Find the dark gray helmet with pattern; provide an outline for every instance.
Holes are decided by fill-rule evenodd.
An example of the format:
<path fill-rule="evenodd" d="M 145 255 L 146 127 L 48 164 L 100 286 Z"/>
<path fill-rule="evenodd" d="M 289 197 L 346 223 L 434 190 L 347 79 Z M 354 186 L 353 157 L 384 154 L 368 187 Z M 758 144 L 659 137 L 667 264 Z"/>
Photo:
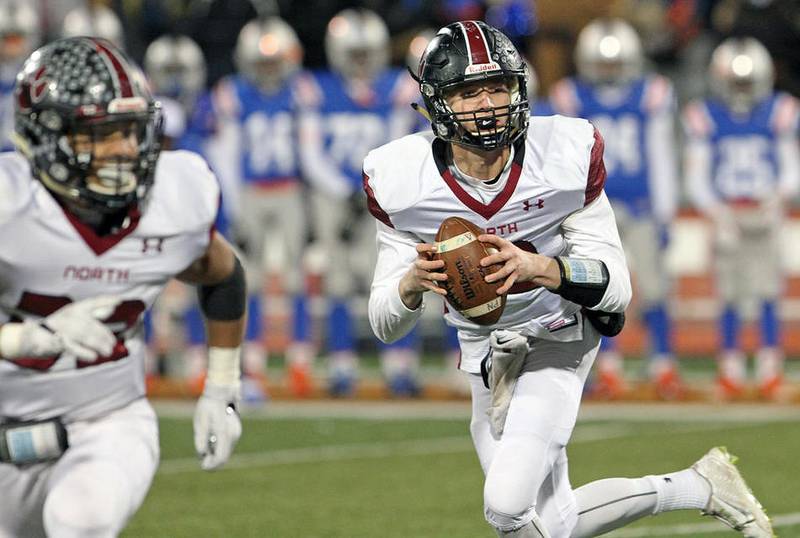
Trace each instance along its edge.
<path fill-rule="evenodd" d="M 417 75 L 426 109 L 429 113 L 434 133 L 441 139 L 463 145 L 489 150 L 511 144 L 526 132 L 528 123 L 527 68 L 524 60 L 510 40 L 499 30 L 481 21 L 461 21 L 443 27 L 429 43 L 421 59 Z M 487 116 L 484 110 L 479 118 L 475 111 L 456 113 L 448 106 L 445 96 L 447 92 L 460 85 L 475 81 L 503 77 L 508 83 L 512 97 L 509 106 L 495 107 L 488 111 L 493 113 Z M 471 132 L 464 127 L 465 122 L 473 122 L 478 130 Z M 496 122 L 502 116 L 508 117 L 506 122 Z"/>
<path fill-rule="evenodd" d="M 162 124 L 160 105 L 153 99 L 142 72 L 123 52 L 106 40 L 88 37 L 74 37 L 54 41 L 34 51 L 26 61 L 17 77 L 15 89 L 15 127 L 14 140 L 19 151 L 27 157 L 35 177 L 59 199 L 75 207 L 104 214 L 115 213 L 143 202 L 151 188 L 157 159 L 159 154 Z M 94 156 L 94 143 L 90 144 L 91 149 L 73 147 L 72 136 L 84 132 L 92 142 L 116 130 L 135 135 L 137 150 L 135 157 L 102 164 L 100 171 Z M 99 178 L 90 184 L 89 176 Z"/>

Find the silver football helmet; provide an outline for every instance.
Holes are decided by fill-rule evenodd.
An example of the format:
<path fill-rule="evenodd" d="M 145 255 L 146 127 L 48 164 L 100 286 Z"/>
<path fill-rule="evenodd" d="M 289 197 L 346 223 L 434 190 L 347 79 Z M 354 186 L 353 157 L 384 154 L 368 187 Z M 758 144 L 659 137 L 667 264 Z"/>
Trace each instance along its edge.
<path fill-rule="evenodd" d="M 9 84 L 14 82 L 17 72 L 28 55 L 39 46 L 41 40 L 40 19 L 36 10 L 26 0 L 0 0 L 0 83 Z"/>
<path fill-rule="evenodd" d="M 350 79 L 372 79 L 388 65 L 390 52 L 389 32 L 386 25 L 379 15 L 370 10 L 349 8 L 340 12 L 328 22 L 325 40 L 325 50 L 329 66 L 344 77 Z"/>
<path fill-rule="evenodd" d="M 300 68 L 304 51 L 295 32 L 283 19 L 276 17 L 249 21 L 240 32 L 234 54 L 235 63 L 239 72 L 264 91 L 273 91 L 281 86 L 285 80 Z"/>
<path fill-rule="evenodd" d="M 152 42 L 146 50 L 144 58 L 144 68 L 154 93 L 158 96 L 169 97 L 178 101 L 186 107 L 190 107 L 205 86 L 206 80 L 206 63 L 201 49 L 195 41 L 185 35 L 165 35 Z"/>
<path fill-rule="evenodd" d="M 86 36 L 103 38 L 111 42 L 118 47 L 124 47 L 124 31 L 120 20 L 113 10 L 103 5 L 95 5 L 91 7 L 81 7 L 68 12 L 64 19 L 61 31 L 62 37 L 71 37 Z"/>
<path fill-rule="evenodd" d="M 623 20 L 615 18 L 604 18 L 591 21 L 579 34 L 574 54 L 574 58 L 579 76 L 592 84 L 621 85 L 629 83 L 642 75 L 644 62 L 641 40 L 632 26 Z"/>
<path fill-rule="evenodd" d="M 769 51 L 758 41 L 751 37 L 728 38 L 719 45 L 713 53 L 710 65 L 711 91 L 725 102 L 737 113 L 747 113 L 759 102 L 769 95 L 773 89 L 774 77 L 774 67 Z"/>

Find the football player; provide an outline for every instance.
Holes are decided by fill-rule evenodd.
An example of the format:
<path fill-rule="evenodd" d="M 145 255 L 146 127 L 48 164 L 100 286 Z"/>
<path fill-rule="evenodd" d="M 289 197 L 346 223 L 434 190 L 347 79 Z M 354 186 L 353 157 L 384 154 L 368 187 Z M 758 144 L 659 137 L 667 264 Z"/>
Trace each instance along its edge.
<path fill-rule="evenodd" d="M 559 81 L 551 93 L 551 101 L 556 113 L 588 119 L 602 131 L 606 140 L 605 163 L 607 173 L 606 192 L 612 204 L 620 234 L 634 272 L 639 308 L 650 337 L 649 374 L 659 396 L 668 399 L 678 398 L 683 391 L 670 340 L 670 322 L 666 305 L 669 281 L 665 270 L 664 257 L 669 228 L 677 206 L 677 159 L 674 128 L 675 100 L 672 85 L 664 76 L 644 74 L 642 46 L 636 31 L 622 19 L 598 19 L 587 25 L 579 35 L 575 51 L 578 76 Z M 597 362 L 598 367 L 593 392 L 603 397 L 616 398 L 624 391 L 622 360 L 613 339 L 603 338 Z"/>
<path fill-rule="evenodd" d="M 116 536 L 142 503 L 158 464 L 159 447 L 156 417 L 144 394 L 142 316 L 172 277 L 196 284 L 208 327 L 208 377 L 194 415 L 194 439 L 202 469 L 216 469 L 227 461 L 242 431 L 237 411 L 240 381 L 240 346 L 245 320 L 245 273 L 230 247 L 213 228 L 220 192 L 215 178 L 199 155 L 181 151 L 160 153 L 161 114 L 138 67 L 110 42 L 97 38 L 81 37 L 57 40 L 33 52 L 20 71 L 15 90 L 15 143 L 19 152 L 0 155 L 0 385 L 0 489 L 0 536 Z"/>
<path fill-rule="evenodd" d="M 23 0 L 1 0 L 0 5 L 0 151 L 11 151 L 14 147 L 11 138 L 14 128 L 14 115 L 13 92 L 16 75 L 24 60 L 39 45 L 40 37 L 40 23 L 37 11 L 32 7 L 30 3 Z"/>
<path fill-rule="evenodd" d="M 66 14 L 62 23 L 61 33 L 62 37 L 94 36 L 109 40 L 117 47 L 124 48 L 124 32 L 122 24 L 116 13 L 110 8 L 100 3 L 92 3 L 92 4 L 75 8 Z"/>
<path fill-rule="evenodd" d="M 717 286 L 723 305 L 721 320 L 722 349 L 719 359 L 718 389 L 723 397 L 739 397 L 743 392 L 746 376 L 746 360 L 740 339 L 740 314 L 743 309 L 760 310 L 761 346 L 756 355 L 756 379 L 761 396 L 767 398 L 778 397 L 783 377 L 783 361 L 777 303 L 785 282 L 785 274 L 781 266 L 780 234 L 788 201 L 797 194 L 800 183 L 800 155 L 798 151 L 798 101 L 787 94 L 773 91 L 773 63 L 765 47 L 753 38 L 730 38 L 719 45 L 712 55 L 710 70 L 712 97 L 688 104 L 683 114 L 687 138 L 685 156 L 685 174 L 689 198 L 714 224 Z"/>
<path fill-rule="evenodd" d="M 415 84 L 403 69 L 387 68 L 389 56 L 389 33 L 383 20 L 372 11 L 361 9 L 346 9 L 332 18 L 327 25 L 325 48 L 330 69 L 313 73 L 316 88 L 312 101 L 304 103 L 300 121 L 300 151 L 305 175 L 312 188 L 312 209 L 316 249 L 321 251 L 326 262 L 324 285 L 328 302 L 327 350 L 329 354 L 330 393 L 343 396 L 351 394 L 354 389 L 357 360 L 349 301 L 361 282 L 367 287 L 374 262 L 367 254 L 374 252 L 371 219 L 363 205 L 361 162 L 368 151 L 396 137 L 412 132 L 418 115 L 408 106 L 416 96 Z M 413 396 L 419 392 L 415 374 L 418 358 L 414 343 L 406 340 L 382 351 L 382 367 L 390 389 L 396 395 Z"/>
<path fill-rule="evenodd" d="M 424 308 L 426 291 L 445 295 L 440 283 L 447 279 L 442 262 L 430 256 L 451 244 L 433 244 L 439 225 L 446 217 L 464 217 L 489 232 L 478 237 L 498 250 L 479 261 L 484 268 L 496 263 L 503 267 L 485 276 L 487 282 L 501 282 L 497 294 L 508 294 L 504 312 L 495 326 L 480 326 L 451 307 L 445 320 L 458 328 L 462 352 L 461 368 L 472 386 L 472 437 L 484 475 L 484 515 L 498 535 L 524 538 L 597 536 L 647 515 L 678 509 L 697 508 L 720 518 L 750 537 L 772 537 L 771 524 L 724 450 L 715 447 L 690 468 L 664 475 L 600 480 L 573 490 L 569 482 L 566 446 L 574 428 L 584 383 L 599 348 L 600 335 L 618 332 L 631 295 L 629 276 L 612 209 L 604 191 L 603 138 L 589 121 L 561 116 L 528 117 L 526 64 L 507 37 L 481 21 L 464 21 L 445 26 L 427 47 L 419 74 L 421 94 L 433 122 L 433 133 L 408 135 L 370 152 L 364 162 L 364 186 L 370 211 L 377 220 L 378 259 L 369 302 L 369 316 L 375 334 L 383 341 L 394 341 L 414 326 Z"/>
<path fill-rule="evenodd" d="M 311 348 L 309 323 L 304 292 L 303 249 L 308 234 L 297 144 L 297 109 L 303 77 L 300 71 L 303 51 L 294 30 L 280 18 L 255 19 L 245 25 L 239 35 L 234 56 L 239 73 L 219 82 L 213 92 L 212 101 L 217 120 L 217 130 L 209 151 L 209 156 L 223 183 L 240 192 L 232 206 L 233 221 L 246 246 L 250 283 L 250 321 L 247 333 L 248 349 L 244 356 L 245 371 L 252 376 L 263 376 L 267 351 L 263 343 L 262 331 L 261 300 L 268 271 L 280 274 L 293 313 L 292 336 L 287 354 L 289 390 L 296 396 L 307 396 L 312 388 L 308 373 L 314 354 Z"/>

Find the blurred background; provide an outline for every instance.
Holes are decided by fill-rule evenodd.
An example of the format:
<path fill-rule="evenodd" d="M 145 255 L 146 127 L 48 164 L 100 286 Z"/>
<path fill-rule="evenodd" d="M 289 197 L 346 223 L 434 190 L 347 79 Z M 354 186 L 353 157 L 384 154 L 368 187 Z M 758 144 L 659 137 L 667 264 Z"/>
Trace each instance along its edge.
<path fill-rule="evenodd" d="M 41 43 L 67 35 L 95 35 L 115 41 L 143 66 L 165 113 L 165 147 L 201 152 L 219 178 L 223 193 L 217 228 L 240 249 L 248 269 L 250 320 L 244 352 L 244 435 L 225 471 L 201 473 L 191 442 L 192 399 L 203 387 L 205 356 L 202 321 L 192 289 L 173 282 L 144 321 L 150 348 L 147 380 L 160 420 L 162 462 L 151 491 L 123 536 L 226 536 L 399 537 L 489 536 L 482 514 L 481 473 L 469 437 L 469 397 L 457 369 L 459 357 L 455 336 L 442 322 L 443 305 L 431 297 L 417 330 L 391 347 L 376 342 L 365 315 L 374 259 L 374 225 L 362 190 L 361 161 L 369 150 L 400 136 L 430 129 L 430 122 L 409 106 L 420 99 L 413 75 L 426 45 L 440 27 L 457 20 L 482 19 L 506 33 L 530 62 L 529 99 L 533 115 L 566 114 L 589 118 L 605 136 L 606 189 L 613 203 L 637 288 L 623 333 L 604 342 L 569 449 L 573 485 L 608 476 L 635 476 L 684 468 L 713 445 L 725 445 L 742 458 L 741 469 L 783 536 L 800 536 L 796 480 L 800 468 L 785 448 L 799 445 L 796 406 L 800 401 L 800 242 L 798 117 L 800 89 L 800 0 L 376 0 L 357 2 L 326 0 L 0 0 L 0 132 L 3 150 L 11 150 L 13 81 L 22 60 Z M 711 538 L 730 531 L 717 522 L 699 522 L 695 513 L 676 512 L 638 523 L 610 537 L 686 536 Z"/>
<path fill-rule="evenodd" d="M 782 97 L 800 94 L 800 0 L 573 0 L 406 0 L 353 2 L 326 0 L 128 0 L 106 1 L 0 0 L 1 93 L 6 96 L 0 127 L 9 133 L 13 76 L 25 56 L 38 45 L 64 35 L 101 35 L 119 44 L 144 68 L 166 112 L 166 146 L 203 153 L 222 182 L 223 198 L 218 227 L 245 254 L 251 286 L 250 323 L 244 357 L 247 401 L 257 404 L 271 399 L 324 397 L 461 399 L 467 396 L 456 370 L 458 355 L 455 337 L 441 322 L 442 305 L 431 299 L 418 330 L 393 346 L 379 345 L 366 321 L 366 302 L 374 259 L 374 225 L 361 191 L 360 163 L 367 151 L 401 135 L 431 128 L 409 105 L 420 97 L 407 67 L 415 71 L 421 53 L 438 28 L 457 20 L 482 19 L 504 31 L 531 63 L 529 97 L 533 114 L 563 113 L 591 118 L 605 135 L 611 186 L 613 158 L 633 157 L 673 169 L 669 192 L 644 188 L 645 196 L 675 198 L 666 214 L 655 215 L 657 202 L 639 215 L 621 193 L 618 218 L 654 220 L 657 237 L 648 239 L 656 269 L 637 262 L 639 253 L 629 252 L 632 267 L 645 292 L 636 295 L 624 333 L 604 347 L 605 358 L 586 396 L 601 399 L 767 400 L 796 401 L 800 372 L 793 361 L 800 353 L 800 229 L 794 160 L 765 163 L 783 196 L 739 193 L 716 201 L 734 211 L 750 195 L 762 218 L 777 217 L 778 254 L 762 270 L 772 289 L 723 294 L 720 278 L 720 234 L 743 227 L 714 213 L 690 181 L 685 148 L 698 140 L 696 105 L 714 97 L 733 111 L 733 97 L 715 89 L 738 83 L 757 100 L 782 103 L 783 131 L 767 133 L 775 148 L 789 136 L 797 146 L 796 103 Z M 155 396 L 190 396 L 202 387 L 204 356 L 202 325 L 192 291 L 176 283 L 169 288 L 146 320 L 151 348 L 149 390 Z M 660 86 L 669 124 L 656 141 L 627 144 L 620 110 L 629 110 L 644 126 L 652 113 L 624 97 L 604 101 L 608 89 L 621 95 L 633 84 L 652 98 Z M 729 37 L 753 36 L 769 55 L 750 54 L 757 65 L 743 76 L 711 73 L 712 52 Z M 768 131 L 777 111 L 758 121 L 753 102 L 740 123 Z M 613 71 L 610 81 L 590 73 L 593 65 L 604 60 L 615 70 L 634 66 L 630 76 Z M 610 61 L 601 52 L 603 36 L 617 39 L 621 52 Z M 633 41 L 619 31 L 595 21 L 619 20 L 634 31 Z M 597 92 L 592 105 L 575 106 L 584 88 Z M 655 299 L 646 293 L 648 274 L 658 272 Z M 599 36 L 578 36 L 593 20 Z M 762 281 L 758 268 L 738 278 Z M 626 181 L 652 182 L 646 171 Z M 753 264 L 762 254 L 738 253 Z"/>

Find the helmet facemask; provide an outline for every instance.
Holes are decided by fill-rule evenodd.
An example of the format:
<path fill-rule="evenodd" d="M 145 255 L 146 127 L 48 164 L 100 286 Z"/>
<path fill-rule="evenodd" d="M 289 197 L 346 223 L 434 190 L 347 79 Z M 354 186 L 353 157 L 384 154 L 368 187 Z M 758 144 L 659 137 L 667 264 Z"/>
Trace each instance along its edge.
<path fill-rule="evenodd" d="M 474 79 L 443 87 L 437 91 L 430 85 L 422 87 L 423 97 L 429 110 L 434 131 L 437 136 L 445 140 L 461 145 L 486 150 L 492 150 L 513 144 L 527 129 L 529 104 L 527 98 L 526 80 L 524 76 L 495 76 L 478 79 Z M 479 92 L 490 91 L 493 85 L 500 83 L 505 86 L 507 94 L 507 104 L 455 112 L 448 103 L 449 99 L 467 85 L 471 85 L 477 82 L 488 83 L 487 89 L 480 89 Z"/>

